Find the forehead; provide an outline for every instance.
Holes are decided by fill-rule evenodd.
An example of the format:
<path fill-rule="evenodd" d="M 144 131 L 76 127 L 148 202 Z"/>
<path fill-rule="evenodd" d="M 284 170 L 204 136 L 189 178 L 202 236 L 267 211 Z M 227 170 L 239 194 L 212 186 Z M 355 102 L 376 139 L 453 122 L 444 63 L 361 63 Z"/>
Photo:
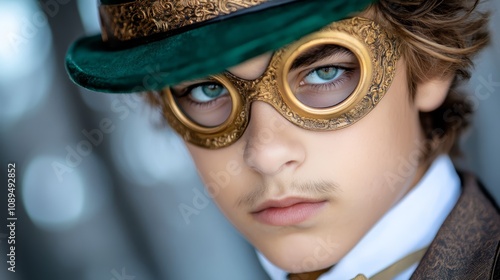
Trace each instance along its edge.
<path fill-rule="evenodd" d="M 272 52 L 267 53 L 263 54 L 246 61 L 228 69 L 229 72 L 239 77 L 244 79 L 251 80 L 255 79 L 262 75 L 267 67 L 272 57 Z"/>

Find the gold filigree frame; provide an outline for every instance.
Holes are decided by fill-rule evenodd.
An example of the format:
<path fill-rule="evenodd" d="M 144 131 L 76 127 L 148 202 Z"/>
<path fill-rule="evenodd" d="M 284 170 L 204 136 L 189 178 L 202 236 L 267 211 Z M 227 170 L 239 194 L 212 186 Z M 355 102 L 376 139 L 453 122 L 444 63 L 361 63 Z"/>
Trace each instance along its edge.
<path fill-rule="evenodd" d="M 282 77 L 278 85 L 284 101 L 293 111 L 304 117 L 315 119 L 324 119 L 326 120 L 339 117 L 342 113 L 350 110 L 363 98 L 363 94 L 368 92 L 373 71 L 373 66 L 370 60 L 370 55 L 365 45 L 360 40 L 352 40 L 352 36 L 343 32 L 334 30 L 314 33 L 299 40 L 299 41 L 287 48 L 283 55 L 284 66 L 278 69 L 278 77 Z M 291 90 L 286 78 L 293 63 L 298 56 L 307 50 L 319 45 L 335 45 L 343 47 L 351 51 L 357 58 L 361 72 L 359 81 L 357 86 L 347 99 L 336 105 L 328 108 L 315 108 L 307 106 L 298 100 Z"/>
<path fill-rule="evenodd" d="M 166 93 L 165 97 L 167 104 L 174 104 L 170 107 L 174 116 L 186 127 L 205 135 L 219 135 L 225 131 L 230 131 L 235 129 L 235 123 L 232 121 L 237 118 L 238 114 L 242 111 L 243 107 L 243 101 L 241 95 L 237 94 L 238 91 L 234 85 L 230 82 L 221 74 L 215 75 L 208 79 L 213 81 L 218 82 L 224 86 L 229 92 L 231 94 L 232 106 L 230 114 L 226 120 L 221 124 L 215 127 L 208 127 L 202 126 L 193 121 L 187 116 L 183 113 L 181 107 L 180 109 L 174 97 L 169 88 Z"/>
<path fill-rule="evenodd" d="M 399 43 L 398 39 L 384 30 L 372 20 L 357 17 L 333 23 L 321 30 L 304 37 L 296 42 L 277 51 L 273 55 L 267 68 L 259 78 L 250 81 L 239 78 L 228 72 L 212 76 L 210 79 L 217 81 L 226 87 L 231 95 L 233 102 L 232 110 L 229 118 L 222 124 L 216 127 L 202 127 L 188 118 L 177 105 L 170 88 L 163 90 L 165 105 L 163 112 L 168 122 L 186 141 L 201 147 L 212 149 L 216 149 L 228 146 L 238 140 L 244 132 L 249 121 L 251 104 L 255 101 L 262 101 L 271 105 L 286 119 L 292 123 L 304 129 L 320 131 L 330 131 L 347 127 L 353 124 L 368 114 L 379 102 L 391 85 L 396 69 L 396 64 L 400 56 Z M 287 79 L 288 70 L 296 57 L 306 48 L 326 43 L 338 45 L 347 48 L 355 54 L 360 64 L 361 73 L 359 83 L 352 94 L 344 101 L 334 106 L 327 108 L 311 108 L 298 101 L 288 86 Z"/>
<path fill-rule="evenodd" d="M 171 0 L 138 0 L 127 3 L 110 5 L 100 5 L 99 9 L 103 41 L 125 41 L 142 38 L 171 31 L 188 26 L 201 23 L 242 10 L 260 5 L 269 1 L 267 0 L 230 0 L 224 1 L 202 0 L 185 0 L 181 1 Z"/>

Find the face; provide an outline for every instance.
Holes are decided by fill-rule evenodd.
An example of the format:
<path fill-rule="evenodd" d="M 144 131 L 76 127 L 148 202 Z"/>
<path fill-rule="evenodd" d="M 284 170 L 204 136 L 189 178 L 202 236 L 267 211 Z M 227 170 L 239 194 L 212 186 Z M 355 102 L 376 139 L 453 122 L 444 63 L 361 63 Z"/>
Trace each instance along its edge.
<path fill-rule="evenodd" d="M 423 173 L 424 167 L 417 164 L 406 164 L 418 149 L 422 138 L 417 108 L 413 105 L 407 85 L 404 60 L 399 59 L 397 63 L 394 78 L 384 97 L 367 115 L 360 118 L 352 125 L 329 131 L 319 131 L 305 128 L 295 124 L 275 106 L 264 100 L 254 99 L 249 107 L 249 118 L 243 133 L 230 145 L 214 150 L 187 142 L 187 146 L 194 160 L 208 191 L 224 214 L 251 243 L 273 263 L 289 272 L 303 272 L 326 268 L 338 262 L 388 210 L 407 193 Z M 347 97 L 341 89 L 354 92 L 362 74 L 361 63 L 353 53 L 340 48 L 334 53 L 302 61 L 301 65 L 287 72 L 286 79 L 297 99 L 311 107 L 321 108 L 325 101 L 331 106 L 343 102 Z M 178 103 L 199 125 L 214 126 L 222 124 L 231 111 L 229 90 L 221 84 L 203 80 L 184 84 L 173 88 L 173 93 L 183 97 L 188 92 L 190 100 L 179 99 Z M 265 54 L 227 70 L 230 76 L 242 80 L 253 80 L 264 74 L 272 58 L 271 54 Z M 335 97 L 322 97 L 322 91 L 327 87 L 334 87 Z M 310 87 L 318 86 L 314 94 L 309 97 L 303 85 Z"/>

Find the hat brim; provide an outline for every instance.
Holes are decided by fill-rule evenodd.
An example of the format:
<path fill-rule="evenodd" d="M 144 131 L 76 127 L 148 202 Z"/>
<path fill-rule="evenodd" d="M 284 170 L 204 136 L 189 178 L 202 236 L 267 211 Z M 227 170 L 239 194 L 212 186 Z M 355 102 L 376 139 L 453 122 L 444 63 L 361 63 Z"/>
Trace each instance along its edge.
<path fill-rule="evenodd" d="M 367 7 L 373 0 L 344 1 L 305 0 L 297 1 L 219 21 L 160 40 L 130 48 L 118 50 L 109 49 L 99 36 L 86 37 L 78 40 L 69 48 L 66 58 L 66 66 L 71 79 L 79 85 L 91 90 L 112 93 L 127 93 L 158 90 L 170 85 L 216 73 L 263 53 L 280 48 L 332 22 L 344 18 L 354 12 L 360 11 Z"/>

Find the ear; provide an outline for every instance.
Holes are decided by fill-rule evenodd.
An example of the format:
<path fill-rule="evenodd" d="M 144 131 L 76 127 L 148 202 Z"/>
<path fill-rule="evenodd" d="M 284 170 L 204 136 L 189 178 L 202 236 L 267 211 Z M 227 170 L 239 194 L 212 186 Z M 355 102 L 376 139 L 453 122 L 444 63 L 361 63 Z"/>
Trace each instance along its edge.
<path fill-rule="evenodd" d="M 415 98 L 415 104 L 419 111 L 424 112 L 429 112 L 434 110 L 438 108 L 444 101 L 449 91 L 451 85 L 453 81 L 454 77 L 453 75 L 442 77 L 436 77 L 420 83 L 417 86 Z"/>

